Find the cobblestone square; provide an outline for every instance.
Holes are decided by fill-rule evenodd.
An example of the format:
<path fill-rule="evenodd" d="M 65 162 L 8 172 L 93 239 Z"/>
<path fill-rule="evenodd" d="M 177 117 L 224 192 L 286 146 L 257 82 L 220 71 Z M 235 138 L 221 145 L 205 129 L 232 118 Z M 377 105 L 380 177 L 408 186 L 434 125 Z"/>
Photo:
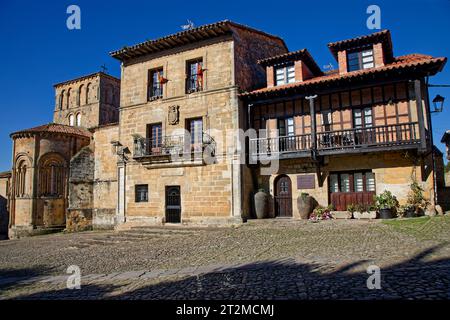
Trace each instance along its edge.
<path fill-rule="evenodd" d="M 450 217 L 444 217 L 405 219 L 386 222 L 378 220 L 336 220 L 314 223 L 297 220 L 257 220 L 235 227 L 205 228 L 182 227 L 136 228 L 128 231 L 88 232 L 69 234 L 55 234 L 0 242 L 0 299 L 363 299 L 450 299 Z M 79 266 L 81 273 L 81 289 L 67 290 L 67 268 L 72 265 Z M 379 266 L 381 271 L 381 289 L 368 290 L 366 283 L 368 277 L 367 268 L 371 265 Z"/>

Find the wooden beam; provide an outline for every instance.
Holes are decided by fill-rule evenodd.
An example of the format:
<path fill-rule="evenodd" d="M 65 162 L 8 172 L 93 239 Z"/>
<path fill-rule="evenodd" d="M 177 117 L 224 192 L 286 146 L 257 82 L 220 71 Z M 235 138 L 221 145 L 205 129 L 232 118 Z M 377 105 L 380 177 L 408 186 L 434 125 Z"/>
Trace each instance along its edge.
<path fill-rule="evenodd" d="M 421 81 L 419 80 L 414 80 L 414 88 L 415 96 L 417 111 L 419 128 L 420 136 L 420 149 L 421 151 L 425 151 L 427 147 L 426 135 L 426 131 L 424 118 L 423 107 L 422 99 L 421 86 Z"/>
<path fill-rule="evenodd" d="M 315 95 L 312 95 L 314 96 L 308 96 L 304 98 L 308 100 L 309 100 L 310 107 L 311 125 L 311 149 L 312 149 L 314 153 L 317 149 L 317 139 L 316 124 L 316 120 L 315 105 L 314 100 L 319 96 Z"/>

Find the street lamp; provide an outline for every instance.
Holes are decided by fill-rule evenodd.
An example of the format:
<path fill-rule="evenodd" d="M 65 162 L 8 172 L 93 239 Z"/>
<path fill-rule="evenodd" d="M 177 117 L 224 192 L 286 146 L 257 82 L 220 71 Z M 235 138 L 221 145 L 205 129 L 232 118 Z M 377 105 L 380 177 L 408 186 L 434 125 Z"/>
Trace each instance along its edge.
<path fill-rule="evenodd" d="M 445 98 L 438 94 L 437 94 L 433 100 L 432 100 L 434 107 L 434 111 L 431 112 L 442 112 L 443 110 L 443 106 Z"/>

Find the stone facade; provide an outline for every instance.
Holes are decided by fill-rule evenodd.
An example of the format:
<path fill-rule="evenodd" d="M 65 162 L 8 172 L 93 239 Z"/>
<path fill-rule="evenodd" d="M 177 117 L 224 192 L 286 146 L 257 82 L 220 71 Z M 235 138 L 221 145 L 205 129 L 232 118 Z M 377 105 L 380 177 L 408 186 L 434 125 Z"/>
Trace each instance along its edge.
<path fill-rule="evenodd" d="M 347 78 L 347 49 L 338 44 L 335 54 L 340 69 L 325 76 L 306 49 L 289 53 L 283 39 L 227 20 L 111 52 L 111 56 L 121 61 L 121 80 L 100 72 L 55 85 L 54 123 L 13 133 L 13 164 L 9 200 L 11 217 L 9 232 L 11 238 L 64 229 L 71 232 L 95 229 L 127 228 L 136 225 L 149 225 L 179 222 L 189 224 L 239 223 L 254 216 L 253 194 L 260 186 L 276 197 L 274 189 L 279 177 L 289 177 L 292 189 L 288 203 L 292 207 L 293 217 L 298 218 L 297 199 L 303 191 L 312 195 L 321 206 L 330 204 L 330 177 L 337 172 L 361 170 L 375 174 L 374 194 L 390 189 L 403 204 L 412 179 L 418 180 L 431 200 L 441 197 L 436 192 L 435 166 L 426 135 L 430 120 L 427 103 L 427 90 L 423 83 L 404 78 L 363 87 L 354 85 L 339 86 L 325 92 L 313 87 L 291 96 L 287 93 L 275 99 L 249 101 L 249 95 L 278 90 L 275 80 L 277 67 L 285 65 L 281 57 L 288 57 L 294 63 L 295 85 L 341 76 Z M 354 130 L 355 122 L 353 109 L 366 108 L 370 104 L 372 121 L 369 126 L 403 128 L 400 135 L 414 141 L 414 148 L 353 153 L 342 151 L 316 157 L 312 145 L 302 155 L 280 160 L 278 171 L 268 175 L 261 173 L 265 166 L 260 163 L 241 163 L 251 152 L 238 139 L 237 129 L 269 129 L 267 138 L 278 139 L 280 120 L 292 115 L 293 134 L 310 142 L 313 135 L 336 131 Z M 374 66 L 382 68 L 390 62 L 390 56 L 386 54 L 387 33 L 380 33 L 374 45 Z M 316 104 L 311 110 L 305 96 L 317 93 Z M 296 182 L 306 178 L 314 187 L 304 188 Z M 271 216 L 277 215 L 272 200 Z M 383 137 L 393 133 L 386 129 Z M 266 63 L 274 58 L 277 64 Z M 284 90 L 288 90 L 294 83 L 290 83 Z"/>

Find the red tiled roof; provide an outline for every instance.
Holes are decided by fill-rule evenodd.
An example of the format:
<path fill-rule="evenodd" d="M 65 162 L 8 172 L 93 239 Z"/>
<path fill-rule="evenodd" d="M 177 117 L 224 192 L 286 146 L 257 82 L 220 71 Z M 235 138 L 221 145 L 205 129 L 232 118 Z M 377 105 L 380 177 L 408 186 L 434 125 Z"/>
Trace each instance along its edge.
<path fill-rule="evenodd" d="M 263 59 L 258 60 L 257 63 L 263 66 L 272 65 L 277 63 L 298 60 L 303 60 L 308 66 L 312 72 L 316 75 L 323 75 L 323 72 L 312 57 L 307 49 L 302 49 L 295 51 L 289 52 L 275 56 L 270 57 Z"/>
<path fill-rule="evenodd" d="M 71 135 L 79 136 L 88 138 L 92 137 L 92 133 L 84 128 L 78 127 L 69 126 L 60 124 L 52 123 L 43 125 L 15 132 L 10 135 L 12 137 L 19 134 L 23 134 L 30 133 L 28 134 L 39 133 L 55 133 Z"/>
<path fill-rule="evenodd" d="M 328 46 L 333 55 L 337 58 L 337 53 L 338 51 L 371 44 L 378 42 L 383 43 L 383 49 L 385 58 L 389 60 L 393 59 L 393 53 L 391 35 L 389 30 L 384 30 L 370 34 L 339 41 L 333 42 L 328 44 Z"/>
<path fill-rule="evenodd" d="M 110 56 L 122 61 L 126 60 L 147 54 L 158 52 L 176 47 L 203 40 L 224 35 L 231 33 L 233 28 L 241 29 L 260 34 L 279 41 L 287 48 L 287 47 L 283 39 L 277 36 L 255 29 L 251 27 L 228 20 L 224 20 L 213 23 L 204 25 L 166 36 L 154 40 L 150 40 L 131 46 L 125 46 L 121 49 L 111 52 L 110 51 Z"/>
<path fill-rule="evenodd" d="M 261 94 L 283 91 L 307 86 L 327 83 L 335 81 L 356 78 L 363 76 L 374 75 L 393 70 L 407 70 L 416 67 L 437 67 L 433 69 L 434 73 L 441 71 L 446 62 L 447 58 L 443 57 L 433 57 L 428 55 L 418 54 L 410 54 L 407 55 L 396 57 L 392 63 L 384 66 L 350 72 L 343 74 L 339 74 L 338 72 L 328 73 L 324 76 L 316 77 L 300 82 L 277 86 L 258 89 L 251 92 L 242 93 L 241 97 L 252 96 L 257 96 Z"/>

